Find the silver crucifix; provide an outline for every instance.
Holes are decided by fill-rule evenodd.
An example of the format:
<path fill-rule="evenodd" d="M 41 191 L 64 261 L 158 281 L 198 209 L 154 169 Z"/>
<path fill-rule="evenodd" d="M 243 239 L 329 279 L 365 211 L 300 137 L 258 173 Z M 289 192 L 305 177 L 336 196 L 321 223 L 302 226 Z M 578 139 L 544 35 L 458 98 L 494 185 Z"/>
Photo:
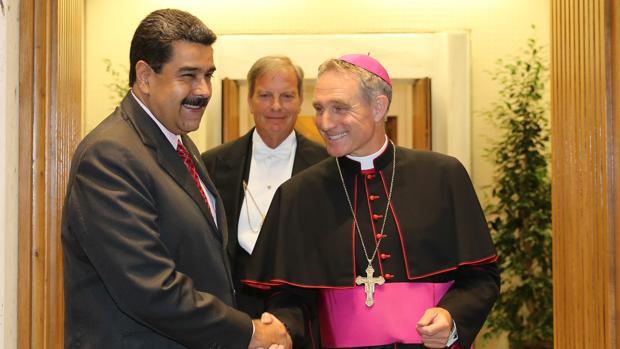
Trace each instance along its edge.
<path fill-rule="evenodd" d="M 373 277 L 374 270 L 370 264 L 366 269 L 366 277 L 357 276 L 355 281 L 357 285 L 364 284 L 365 288 L 366 298 L 365 304 L 369 307 L 372 307 L 374 303 L 374 299 L 375 285 L 382 285 L 385 283 L 385 279 L 381 275 L 377 277 Z"/>

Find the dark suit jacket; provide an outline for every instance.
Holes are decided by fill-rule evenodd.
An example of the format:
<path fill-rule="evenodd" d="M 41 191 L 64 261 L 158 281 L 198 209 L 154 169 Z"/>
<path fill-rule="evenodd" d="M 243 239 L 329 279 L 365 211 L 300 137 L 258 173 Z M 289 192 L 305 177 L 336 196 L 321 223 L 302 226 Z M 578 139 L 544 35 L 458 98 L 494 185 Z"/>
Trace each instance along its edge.
<path fill-rule="evenodd" d="M 196 186 L 180 158 L 158 127 L 129 93 L 114 112 L 84 138 L 74 154 L 62 218 L 62 242 L 64 249 L 65 303 L 65 348 L 246 348 L 252 336 L 251 319 L 244 313 L 234 309 L 234 288 L 226 249 L 228 235 L 222 202 L 201 161 L 197 158 L 198 150 L 187 136 L 182 139 L 191 154 L 203 183 L 215 195 L 218 222 L 216 226 Z"/>
<path fill-rule="evenodd" d="M 202 154 L 202 158 L 213 181 L 222 198 L 226 213 L 230 235 L 229 250 L 234 262 L 239 254 L 247 256 L 247 252 L 238 245 L 237 230 L 239 217 L 244 197 L 244 193 L 242 185 L 243 180 L 248 181 L 252 150 L 252 136 L 254 128 L 242 137 L 214 148 Z M 296 132 L 297 144 L 292 172 L 293 175 L 310 166 L 328 157 L 325 148 Z"/>

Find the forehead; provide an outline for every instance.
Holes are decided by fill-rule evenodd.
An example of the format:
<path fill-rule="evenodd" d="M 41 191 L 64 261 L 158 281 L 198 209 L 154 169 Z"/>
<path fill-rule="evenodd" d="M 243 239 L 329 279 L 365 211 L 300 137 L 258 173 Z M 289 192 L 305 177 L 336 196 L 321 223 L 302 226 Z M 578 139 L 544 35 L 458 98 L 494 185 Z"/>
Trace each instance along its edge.
<path fill-rule="evenodd" d="M 360 92 L 359 79 L 354 73 L 342 72 L 335 70 L 331 70 L 325 72 L 318 77 L 315 89 L 315 102 L 327 103 L 330 102 L 348 102 L 361 98 Z"/>
<path fill-rule="evenodd" d="M 185 41 L 176 41 L 172 43 L 172 52 L 170 60 L 165 64 L 179 68 L 194 68 L 206 70 L 214 69 L 213 50 L 212 46 L 204 45 L 203 44 Z"/>
<path fill-rule="evenodd" d="M 278 68 L 269 70 L 262 73 L 258 76 L 256 80 L 256 84 L 257 88 L 267 88 L 273 85 L 290 85 L 295 87 L 297 83 L 297 77 L 293 68 L 289 67 Z"/>

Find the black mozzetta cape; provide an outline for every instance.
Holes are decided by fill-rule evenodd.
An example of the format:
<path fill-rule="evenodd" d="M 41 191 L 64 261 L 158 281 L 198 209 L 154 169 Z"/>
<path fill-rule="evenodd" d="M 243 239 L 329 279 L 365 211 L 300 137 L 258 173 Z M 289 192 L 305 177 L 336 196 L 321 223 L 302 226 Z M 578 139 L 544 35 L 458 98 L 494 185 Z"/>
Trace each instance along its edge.
<path fill-rule="evenodd" d="M 379 273 L 389 282 L 455 282 L 438 305 L 449 311 L 457 324 L 460 346 L 469 348 L 499 293 L 499 275 L 495 264 L 496 254 L 483 213 L 466 170 L 455 158 L 433 152 L 417 151 L 397 147 L 395 155 L 396 163 L 392 198 L 384 231 L 381 232 L 392 174 L 393 147 L 390 143 L 384 152 L 374 160 L 375 169 L 362 171 L 358 163 L 345 157 L 339 159 L 345 182 L 357 216 L 368 255 L 372 255 L 378 241 L 382 238 L 374 262 L 375 276 Z M 267 286 L 290 285 L 305 288 L 353 288 L 356 275 L 364 275 L 367 263 L 338 172 L 336 158 L 329 158 L 303 171 L 282 185 L 275 194 L 244 278 L 247 284 Z"/>

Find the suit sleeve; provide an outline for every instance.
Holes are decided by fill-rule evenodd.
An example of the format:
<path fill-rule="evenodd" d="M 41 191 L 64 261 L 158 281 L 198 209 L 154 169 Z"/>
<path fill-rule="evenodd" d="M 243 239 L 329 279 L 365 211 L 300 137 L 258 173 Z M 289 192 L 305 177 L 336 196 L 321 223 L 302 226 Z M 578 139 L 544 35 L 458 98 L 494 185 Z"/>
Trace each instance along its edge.
<path fill-rule="evenodd" d="M 437 305 L 448 310 L 456 323 L 460 347 L 469 348 L 483 325 L 492 307 L 499 295 L 500 287 L 500 278 L 499 271 L 495 262 L 495 252 L 482 209 L 477 198 L 472 184 L 463 166 L 456 161 L 448 170 L 448 181 L 452 198 L 453 211 L 455 225 L 454 229 L 457 241 L 461 241 L 460 246 L 471 246 L 490 252 L 478 263 L 474 262 L 457 267 L 454 283 Z M 468 254 L 472 252 L 460 249 L 461 253 Z"/>
<path fill-rule="evenodd" d="M 72 213 L 68 216 L 70 229 L 117 306 L 135 320 L 159 333 L 185 345 L 190 348 L 226 347 L 233 348 L 246 348 L 252 336 L 251 319 L 245 314 L 234 309 L 213 295 L 195 290 L 192 279 L 175 269 L 175 264 L 159 236 L 157 198 L 153 196 L 151 175 L 132 152 L 113 142 L 108 142 L 95 147 L 90 147 L 82 156 L 69 190 L 65 209 Z"/>

